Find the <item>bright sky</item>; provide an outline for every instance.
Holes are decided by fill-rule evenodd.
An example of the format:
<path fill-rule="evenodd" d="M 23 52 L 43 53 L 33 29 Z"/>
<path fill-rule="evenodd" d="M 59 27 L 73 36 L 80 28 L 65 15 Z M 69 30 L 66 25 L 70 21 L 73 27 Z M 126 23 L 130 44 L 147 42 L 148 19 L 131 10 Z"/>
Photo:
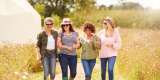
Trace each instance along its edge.
<path fill-rule="evenodd" d="M 153 9 L 160 9 L 160 0 L 126 0 L 127 1 L 136 2 L 140 3 L 143 7 L 151 7 Z M 108 6 L 109 5 L 113 4 L 117 4 L 119 0 L 96 0 L 98 5 L 99 5 L 103 4 Z M 125 1 L 125 0 L 124 0 L 124 1 Z"/>

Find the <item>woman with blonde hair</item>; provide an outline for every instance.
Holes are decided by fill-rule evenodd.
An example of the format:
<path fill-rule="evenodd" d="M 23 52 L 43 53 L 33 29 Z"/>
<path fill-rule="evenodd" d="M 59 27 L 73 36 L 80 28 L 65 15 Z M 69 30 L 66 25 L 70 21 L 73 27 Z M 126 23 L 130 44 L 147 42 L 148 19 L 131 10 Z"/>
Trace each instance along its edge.
<path fill-rule="evenodd" d="M 53 18 L 48 17 L 46 19 L 45 17 L 44 24 L 44 30 L 38 34 L 38 37 L 37 46 L 39 50 L 38 58 L 41 59 L 42 63 L 43 63 L 44 75 L 44 80 L 48 80 L 47 79 L 50 74 L 50 80 L 54 80 L 55 76 L 56 62 L 57 46 L 57 42 L 58 32 L 53 29 L 53 25 L 54 23 L 52 19 Z"/>
<path fill-rule="evenodd" d="M 116 24 L 114 20 L 112 19 L 114 18 L 109 17 L 105 17 L 103 21 L 103 25 L 104 29 L 99 32 L 99 37 L 101 40 L 101 47 L 99 55 L 101 63 L 101 76 L 102 80 L 106 80 L 106 66 L 108 62 L 108 72 L 109 80 L 114 80 L 114 73 L 113 73 L 115 61 L 116 61 L 116 57 L 119 49 L 120 49 L 121 44 L 121 40 L 119 32 Z"/>

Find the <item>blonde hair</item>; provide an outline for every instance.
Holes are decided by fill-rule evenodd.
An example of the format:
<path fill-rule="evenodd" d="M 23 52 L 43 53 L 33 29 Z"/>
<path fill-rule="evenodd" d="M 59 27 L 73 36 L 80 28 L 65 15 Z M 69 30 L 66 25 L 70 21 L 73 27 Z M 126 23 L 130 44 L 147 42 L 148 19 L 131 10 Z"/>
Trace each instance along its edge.
<path fill-rule="evenodd" d="M 52 22 L 53 24 L 53 18 L 51 17 L 46 17 L 44 20 L 44 25 L 46 25 L 46 22 Z"/>
<path fill-rule="evenodd" d="M 105 20 L 105 21 L 109 22 L 109 23 L 112 27 L 113 29 L 117 27 L 116 21 L 111 17 L 108 16 L 104 18 L 103 21 Z"/>

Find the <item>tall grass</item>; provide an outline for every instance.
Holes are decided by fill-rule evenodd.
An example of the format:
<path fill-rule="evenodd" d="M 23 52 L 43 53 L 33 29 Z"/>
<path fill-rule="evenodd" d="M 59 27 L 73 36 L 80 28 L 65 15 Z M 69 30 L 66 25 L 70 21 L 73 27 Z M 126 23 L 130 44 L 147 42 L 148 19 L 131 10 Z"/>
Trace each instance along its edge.
<path fill-rule="evenodd" d="M 117 80 L 121 80 L 119 79 L 121 76 L 122 80 L 159 80 L 160 78 L 160 62 L 159 64 L 160 58 L 160 44 L 159 42 L 160 38 L 160 34 L 159 30 L 154 30 L 144 29 L 146 30 L 138 29 L 129 29 L 121 28 L 120 31 L 122 38 L 122 44 L 123 44 L 122 48 L 119 53 L 115 67 L 115 77 Z M 24 72 L 29 72 L 30 75 L 32 75 L 31 73 L 35 71 L 36 68 L 34 68 L 36 63 L 36 50 L 33 44 L 17 45 L 12 44 L 8 44 L 0 48 L 0 80 L 11 80 L 9 79 L 16 80 L 22 80 L 24 76 L 17 76 L 16 74 L 23 72 L 22 74 L 24 74 Z M 100 79 L 100 68 L 96 68 L 94 72 L 92 78 L 93 76 L 93 80 Z M 34 80 L 40 80 L 38 77 L 42 78 L 43 75 L 40 75 L 41 73 L 34 76 L 29 77 L 29 79 L 34 78 L 36 79 Z"/>
<path fill-rule="evenodd" d="M 19 73 L 23 72 L 24 74 L 29 71 L 32 71 L 33 66 L 31 66 L 36 64 L 36 52 L 35 48 L 33 44 L 26 44 L 20 45 L 22 44 L 15 44 L 5 43 L 3 44 L 5 45 L 1 46 L 0 51 L 0 66 L 1 64 L 0 69 L 0 80 L 10 80 L 10 79 L 14 80 L 18 80 L 19 78 L 19 77 L 23 77 L 24 76 L 20 76 L 18 77 L 18 75 L 21 75 Z"/>
<path fill-rule="evenodd" d="M 147 30 L 129 29 L 124 29 L 121 31 L 123 42 L 123 46 L 121 50 L 120 51 L 119 56 L 117 60 L 117 68 L 120 74 L 122 74 L 125 79 L 126 80 L 159 80 L 160 78 L 160 62 L 159 64 L 160 58 L 160 45 L 159 41 L 158 36 L 160 36 L 160 32 L 158 31 L 151 30 Z"/>
<path fill-rule="evenodd" d="M 116 80 L 120 80 L 119 77 L 119 75 L 122 79 L 121 80 L 159 80 L 160 78 L 160 47 L 160 30 L 159 32 L 160 24 L 160 17 L 159 15 L 160 11 L 151 11 L 119 10 L 110 10 L 112 11 L 106 10 L 91 10 L 93 11 L 79 12 L 73 13 L 68 16 L 73 20 L 73 24 L 78 27 L 79 27 L 86 21 L 91 22 L 96 25 L 96 29 L 101 29 L 101 20 L 106 16 L 110 16 L 116 19 L 118 24 L 121 28 L 120 31 L 122 38 L 122 48 L 119 52 L 119 54 L 117 58 L 115 73 Z M 38 64 L 36 60 L 36 49 L 34 44 L 17 44 L 3 43 L 6 45 L 0 45 L 0 80 L 20 80 L 25 79 L 25 75 L 24 77 L 23 74 L 27 75 L 28 72 L 32 74 L 34 72 L 40 71 L 39 65 L 36 64 Z M 93 79 L 96 80 L 97 78 L 100 79 L 100 69 L 96 69 L 93 74 Z M 35 76 L 29 77 L 31 78 L 29 79 L 34 78 L 33 80 L 42 80 L 36 77 L 43 76 L 38 74 Z M 55 24 L 60 23 L 60 21 L 59 21 Z M 55 18 L 58 19 L 60 18 Z"/>
<path fill-rule="evenodd" d="M 101 24 L 102 20 L 105 16 L 109 16 L 114 18 L 115 20 L 116 18 L 117 23 L 120 27 L 129 28 L 141 28 L 145 29 L 143 28 L 156 29 L 160 29 L 160 15 L 159 17 L 160 11 L 154 10 L 96 10 L 92 9 L 94 10 L 81 12 L 78 11 L 69 15 L 69 17 L 71 17 L 73 21 L 75 26 L 78 27 L 80 27 L 83 23 L 87 21 L 87 22 L 91 22 L 95 24 L 97 28 L 98 27 L 101 27 Z"/>

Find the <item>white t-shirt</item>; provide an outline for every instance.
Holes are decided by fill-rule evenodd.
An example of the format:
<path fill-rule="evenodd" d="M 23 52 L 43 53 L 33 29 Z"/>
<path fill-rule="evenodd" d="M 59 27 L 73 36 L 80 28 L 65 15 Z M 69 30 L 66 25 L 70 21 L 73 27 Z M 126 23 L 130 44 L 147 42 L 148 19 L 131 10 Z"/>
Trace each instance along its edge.
<path fill-rule="evenodd" d="M 55 49 L 55 41 L 53 37 L 52 36 L 51 34 L 49 37 L 48 35 L 47 47 L 48 50 L 52 50 Z"/>

